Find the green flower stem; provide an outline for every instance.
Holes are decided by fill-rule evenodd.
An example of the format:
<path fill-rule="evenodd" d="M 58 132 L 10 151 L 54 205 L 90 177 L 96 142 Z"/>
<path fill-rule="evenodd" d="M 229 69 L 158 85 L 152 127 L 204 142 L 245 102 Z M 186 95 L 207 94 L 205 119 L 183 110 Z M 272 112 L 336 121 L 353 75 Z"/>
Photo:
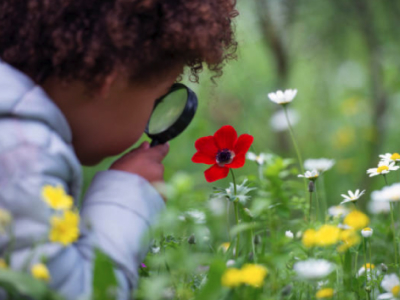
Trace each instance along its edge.
<path fill-rule="evenodd" d="M 324 213 L 326 212 L 328 207 L 327 203 L 327 199 L 325 185 L 325 177 L 323 173 L 323 171 L 320 176 L 319 183 L 319 185 L 321 193 L 321 204 L 322 212 Z M 324 219 L 323 221 L 325 221 Z"/>
<path fill-rule="evenodd" d="M 320 213 L 319 201 L 318 192 L 317 188 L 316 181 L 314 183 L 314 187 L 316 196 L 315 203 L 316 201 L 316 205 L 315 220 L 318 221 L 319 221 Z"/>
<path fill-rule="evenodd" d="M 395 268 L 397 268 L 398 264 L 398 256 L 396 238 L 395 228 L 394 217 L 394 209 L 393 204 L 394 203 L 390 202 L 390 207 L 391 221 L 392 225 L 393 239 L 394 244 L 395 258 Z"/>
<path fill-rule="evenodd" d="M 239 223 L 239 212 L 238 203 L 237 192 L 236 181 L 234 173 L 232 169 L 230 169 L 230 170 L 232 177 L 234 188 L 234 192 L 235 198 L 233 202 L 234 204 L 235 216 L 237 226 Z M 238 258 L 239 248 L 240 237 L 240 233 L 238 233 L 236 238 L 235 253 L 235 257 Z"/>
<path fill-rule="evenodd" d="M 252 228 L 250 232 L 251 236 L 251 240 L 252 250 L 253 254 L 254 262 L 257 263 L 257 255 L 255 247 L 254 238 L 254 231 Z"/>
<path fill-rule="evenodd" d="M 258 173 L 260 182 L 262 182 L 264 180 L 263 171 L 263 166 L 262 164 L 258 164 Z"/>
<path fill-rule="evenodd" d="M 312 220 L 311 221 L 312 209 L 312 193 L 314 192 L 309 192 L 310 196 L 309 205 L 309 214 L 308 219 L 310 224 Z"/>
<path fill-rule="evenodd" d="M 372 280 L 372 272 L 371 263 L 372 263 L 369 259 L 370 268 L 367 268 L 367 258 L 368 254 L 367 249 L 367 243 L 366 238 L 363 237 L 363 241 L 364 255 L 364 265 L 366 278 L 367 284 L 368 286 L 368 271 L 370 274 L 370 280 Z"/>
<path fill-rule="evenodd" d="M 388 182 L 386 176 L 386 174 L 383 174 L 383 177 L 385 181 L 385 183 L 388 187 Z"/>
<path fill-rule="evenodd" d="M 371 241 L 370 239 L 368 243 L 370 244 L 368 245 L 369 251 L 369 259 L 371 265 L 372 263 L 372 251 L 371 253 L 372 249 L 371 251 L 372 246 Z M 371 280 L 373 283 L 373 276 L 372 278 L 373 273 L 372 268 L 370 268 Z M 372 290 L 372 294 L 374 295 L 374 285 L 371 286 Z"/>
<path fill-rule="evenodd" d="M 282 105 L 285 115 L 288 124 L 289 132 L 292 140 L 293 146 L 294 144 L 295 149 L 298 159 L 300 166 L 301 173 L 303 174 L 305 173 L 303 165 L 303 161 L 295 138 L 294 135 L 293 131 L 288 115 L 286 105 Z M 307 180 L 308 179 L 304 178 L 304 182 L 306 191 L 307 191 Z"/>

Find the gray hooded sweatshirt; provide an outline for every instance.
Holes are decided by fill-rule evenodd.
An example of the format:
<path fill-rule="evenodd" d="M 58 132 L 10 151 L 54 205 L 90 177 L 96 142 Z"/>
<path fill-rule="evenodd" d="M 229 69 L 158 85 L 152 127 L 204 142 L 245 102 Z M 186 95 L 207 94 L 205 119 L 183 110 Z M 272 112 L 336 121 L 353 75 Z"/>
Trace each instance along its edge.
<path fill-rule="evenodd" d="M 62 112 L 51 100 L 41 87 L 37 85 L 26 75 L 0 60 L 0 208 L 9 211 L 13 217 L 12 230 L 15 237 L 11 259 L 11 268 L 19 270 L 24 267 L 27 261 L 30 266 L 40 261 L 40 257 L 46 257 L 51 279 L 48 284 L 67 299 L 90 297 L 92 290 L 94 248 L 98 247 L 115 261 L 115 271 L 119 284 L 119 299 L 128 299 L 131 290 L 135 287 L 138 277 L 138 268 L 147 253 L 149 243 L 143 241 L 143 237 L 165 206 L 164 202 L 156 190 L 143 178 L 134 174 L 113 170 L 102 171 L 96 174 L 84 198 L 80 213 L 81 221 L 81 231 L 79 239 L 73 244 L 66 246 L 48 241 L 51 217 L 55 213 L 42 198 L 42 189 L 44 185 L 63 186 L 66 192 L 73 196 L 76 205 L 81 193 L 82 177 L 81 165 L 74 152 L 70 127 Z M 10 235 L 0 235 L 0 250 L 3 255 L 10 243 Z M 39 245 L 32 256 L 32 249 L 34 245 Z"/>

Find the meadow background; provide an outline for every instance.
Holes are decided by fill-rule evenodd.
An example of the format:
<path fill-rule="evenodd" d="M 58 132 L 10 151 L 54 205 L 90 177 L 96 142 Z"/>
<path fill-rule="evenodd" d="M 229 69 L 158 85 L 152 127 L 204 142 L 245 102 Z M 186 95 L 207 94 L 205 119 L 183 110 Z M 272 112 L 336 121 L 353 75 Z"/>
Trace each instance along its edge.
<path fill-rule="evenodd" d="M 360 243 L 344 256 L 331 249 L 313 252 L 302 247 L 298 241 L 290 244 L 285 236 L 285 230 L 305 230 L 304 215 L 306 211 L 306 200 L 300 198 L 304 191 L 303 181 L 297 178 L 299 171 L 296 161 L 276 160 L 262 171 L 267 180 L 259 182 L 257 165 L 249 160 L 243 168 L 235 170 L 238 185 L 248 178 L 250 186 L 257 188 L 249 194 L 253 199 L 247 207 L 258 216 L 256 221 L 262 241 L 256 246 L 260 264 L 268 267 L 269 273 L 263 290 L 247 288 L 227 289 L 221 287 L 221 275 L 226 268 L 226 260 L 234 258 L 233 253 L 223 254 L 218 249 L 222 243 L 232 241 L 234 221 L 233 210 L 228 201 L 217 202 L 210 200 L 214 187 L 228 188 L 231 177 L 210 184 L 205 181 L 203 172 L 208 166 L 192 163 L 191 158 L 195 152 L 194 143 L 199 137 L 211 135 L 223 125 L 230 124 L 241 134 L 248 133 L 255 136 L 251 151 L 257 153 L 271 153 L 287 159 L 296 158 L 288 130 L 276 130 L 271 122 L 282 107 L 270 101 L 267 94 L 276 90 L 290 88 L 299 90 L 297 96 L 289 106 L 298 115 L 296 123 L 292 117 L 294 130 L 303 158 L 327 158 L 336 160 L 334 167 L 325 173 L 318 183 L 329 206 L 337 205 L 344 199 L 340 196 L 349 190 L 366 189 L 366 194 L 357 202 L 357 207 L 366 213 L 371 191 L 383 188 L 384 182 L 381 176 L 369 178 L 365 170 L 378 166 L 379 154 L 400 152 L 398 140 L 400 128 L 397 123 L 400 106 L 400 42 L 398 37 L 400 1 L 334 0 L 238 0 L 239 15 L 235 22 L 238 44 L 238 60 L 227 63 L 222 77 L 214 84 L 210 81 L 211 74 L 204 72 L 198 84 L 183 80 L 199 97 L 199 108 L 194 120 L 187 130 L 171 142 L 170 152 L 164 162 L 169 195 L 168 208 L 155 232 L 155 242 L 145 262 L 136 299 L 154 300 L 159 299 L 283 299 L 284 292 L 291 299 L 312 299 L 317 287 L 294 281 L 293 262 L 310 257 L 322 257 L 344 266 L 327 283 L 336 290 L 336 299 L 365 299 L 365 277 L 356 279 L 355 275 L 363 263 L 364 252 Z M 394 256 L 389 218 L 383 215 L 375 216 L 370 215 L 376 238 L 372 244 L 373 264 L 388 264 L 391 272 L 398 272 L 398 268 L 392 264 Z M 242 235 L 242 251 L 235 263 L 239 266 L 252 260 L 248 231 Z M 108 168 L 115 158 L 111 158 L 92 168 L 84 168 L 86 188 L 96 172 Z M 194 209 L 204 212 L 207 220 L 191 216 L 186 212 Z M 373 284 L 372 299 L 384 290 L 379 288 L 381 278 Z M 244 227 L 252 223 L 242 210 L 241 215 Z M 398 181 L 399 172 L 388 175 L 389 183 Z M 354 261 L 345 262 L 351 253 Z"/>
<path fill-rule="evenodd" d="M 204 72 L 201 76 L 199 85 L 186 79 L 182 81 L 197 93 L 199 100 L 199 108 L 193 122 L 185 132 L 170 142 L 170 152 L 165 161 L 165 178 L 167 182 L 178 172 L 185 172 L 192 178 L 196 189 L 209 193 L 212 185 L 205 182 L 203 175 L 206 166 L 193 164 L 190 160 L 195 151 L 194 142 L 199 137 L 212 134 L 223 125 L 229 124 L 235 127 L 239 134 L 248 133 L 254 136 L 255 140 L 251 151 L 275 153 L 284 157 L 296 157 L 288 131 L 275 131 L 271 125 L 271 117 L 282 108 L 268 99 L 267 94 L 278 89 L 298 88 L 298 95 L 289 107 L 298 113 L 298 121 L 293 127 L 304 159 L 325 157 L 336 160 L 336 165 L 325 175 L 327 200 L 331 205 L 341 202 L 340 194 L 350 189 L 366 189 L 367 197 L 374 189 L 382 187 L 380 180 L 372 180 L 366 176 L 366 169 L 377 166 L 379 153 L 400 152 L 398 138 L 400 131 L 398 116 L 400 109 L 400 41 L 398 37 L 400 2 L 390 0 L 374 1 L 356 0 L 352 1 L 342 0 L 238 0 L 239 14 L 235 22 L 238 44 L 238 60 L 227 63 L 222 77 L 217 79 L 216 86 L 209 79 L 211 74 Z M 96 171 L 107 169 L 115 158 L 111 158 L 92 168 L 84 168 L 86 188 Z M 257 165 L 248 162 L 245 167 L 236 171 L 239 176 L 257 172 Z M 228 185 L 230 177 L 217 185 Z"/>

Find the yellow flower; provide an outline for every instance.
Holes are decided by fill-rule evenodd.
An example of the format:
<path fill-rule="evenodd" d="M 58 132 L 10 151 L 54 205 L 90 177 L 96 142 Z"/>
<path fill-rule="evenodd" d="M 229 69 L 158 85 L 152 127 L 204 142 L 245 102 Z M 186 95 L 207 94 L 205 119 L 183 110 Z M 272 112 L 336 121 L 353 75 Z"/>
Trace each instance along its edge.
<path fill-rule="evenodd" d="M 261 287 L 263 284 L 264 279 L 268 273 L 268 270 L 264 266 L 255 264 L 245 264 L 242 268 L 241 270 L 242 282 L 254 287 Z"/>
<path fill-rule="evenodd" d="M 47 268 L 44 264 L 40 263 L 36 264 L 31 268 L 31 274 L 36 278 L 47 282 L 50 280 L 50 276 L 49 272 Z"/>
<path fill-rule="evenodd" d="M 73 203 L 73 199 L 70 195 L 66 194 L 62 186 L 60 185 L 56 187 L 54 187 L 50 185 L 47 185 L 43 187 L 42 191 L 42 195 L 44 199 L 45 202 L 52 208 L 58 210 L 62 210 L 69 209 L 72 207 Z"/>
<path fill-rule="evenodd" d="M 0 258 L 0 269 L 4 269 L 8 268 L 6 261 L 4 259 Z"/>
<path fill-rule="evenodd" d="M 368 225 L 370 221 L 368 216 L 360 211 L 356 210 L 355 210 L 351 212 L 344 218 L 343 224 L 350 226 L 352 229 L 357 230 L 362 229 Z"/>
<path fill-rule="evenodd" d="M 340 239 L 343 243 L 343 244 L 339 246 L 337 250 L 340 252 L 344 252 L 351 247 L 356 245 L 360 243 L 360 238 L 356 231 L 355 231 L 351 229 L 346 229 L 348 230 L 343 230 L 340 234 Z"/>
<path fill-rule="evenodd" d="M 315 237 L 315 244 L 318 246 L 328 246 L 336 244 L 339 240 L 340 233 L 340 229 L 336 226 L 330 225 L 324 225 L 316 232 Z"/>
<path fill-rule="evenodd" d="M 316 242 L 316 231 L 313 229 L 307 229 L 303 234 L 302 238 L 302 242 L 305 247 L 309 248 L 315 246 Z"/>
<path fill-rule="evenodd" d="M 234 287 L 239 286 L 242 282 L 242 274 L 240 270 L 236 268 L 228 268 L 224 273 L 221 279 L 221 283 L 223 286 L 230 287 Z"/>
<path fill-rule="evenodd" d="M 50 222 L 52 226 L 49 236 L 50 241 L 57 242 L 67 245 L 73 242 L 78 239 L 79 233 L 79 214 L 72 211 L 65 211 L 63 217 L 53 216 Z"/>
<path fill-rule="evenodd" d="M 316 297 L 318 299 L 327 299 L 332 298 L 334 294 L 334 290 L 331 288 L 325 288 L 318 291 L 317 290 Z"/>

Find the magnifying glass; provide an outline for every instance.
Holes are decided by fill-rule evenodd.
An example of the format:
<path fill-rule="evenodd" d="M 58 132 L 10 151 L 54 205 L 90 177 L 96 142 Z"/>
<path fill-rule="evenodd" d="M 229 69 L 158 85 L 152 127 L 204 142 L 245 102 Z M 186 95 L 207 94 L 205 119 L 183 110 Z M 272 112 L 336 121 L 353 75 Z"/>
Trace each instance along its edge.
<path fill-rule="evenodd" d="M 196 94 L 186 86 L 179 83 L 175 83 L 167 94 L 157 100 L 153 109 L 152 114 L 145 130 L 145 132 L 152 140 L 150 147 L 165 143 L 174 138 L 186 129 L 192 120 L 197 109 L 198 101 Z"/>

